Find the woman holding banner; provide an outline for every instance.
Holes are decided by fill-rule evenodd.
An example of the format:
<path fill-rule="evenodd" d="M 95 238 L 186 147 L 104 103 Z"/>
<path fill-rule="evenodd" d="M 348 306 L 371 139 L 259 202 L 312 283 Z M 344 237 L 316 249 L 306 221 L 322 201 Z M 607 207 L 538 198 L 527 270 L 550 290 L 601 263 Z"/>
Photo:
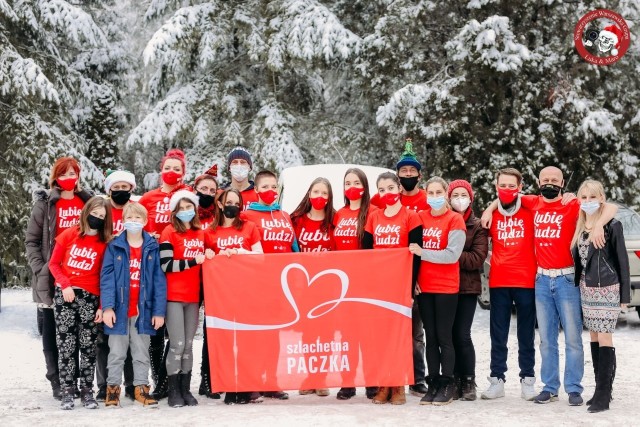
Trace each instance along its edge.
<path fill-rule="evenodd" d="M 378 177 L 377 182 L 378 193 L 381 201 L 385 204 L 386 208 L 375 211 L 370 216 L 365 227 L 365 232 L 362 245 L 364 249 L 400 248 L 407 247 L 411 244 L 420 245 L 422 241 L 422 226 L 419 216 L 413 211 L 404 208 L 400 200 L 400 191 L 401 185 L 398 176 L 389 172 L 385 172 Z M 382 404 L 389 402 L 398 405 L 406 403 L 405 386 L 381 386 L 373 399 L 373 403 Z M 419 257 L 414 257 L 414 265 L 411 285 L 408 291 L 412 293 L 415 285 L 418 271 L 420 267 L 420 261 Z"/>

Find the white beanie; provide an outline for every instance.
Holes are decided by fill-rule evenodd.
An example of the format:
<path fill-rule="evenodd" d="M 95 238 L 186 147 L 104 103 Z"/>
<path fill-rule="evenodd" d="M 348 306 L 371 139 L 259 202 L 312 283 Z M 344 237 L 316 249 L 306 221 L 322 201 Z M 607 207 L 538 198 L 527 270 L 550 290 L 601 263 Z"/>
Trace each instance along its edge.
<path fill-rule="evenodd" d="M 121 170 L 117 170 L 112 172 L 106 177 L 104 183 L 106 195 L 110 193 L 111 188 L 115 183 L 120 182 L 124 182 L 130 184 L 132 187 L 132 191 L 136 189 L 136 184 L 135 175 L 130 172 Z"/>
<path fill-rule="evenodd" d="M 188 199 L 194 204 L 196 208 L 199 206 L 199 197 L 191 191 L 185 190 L 180 190 L 175 193 L 171 196 L 170 203 L 170 211 L 173 212 L 178 204 L 179 204 L 180 200 L 184 199 Z"/>

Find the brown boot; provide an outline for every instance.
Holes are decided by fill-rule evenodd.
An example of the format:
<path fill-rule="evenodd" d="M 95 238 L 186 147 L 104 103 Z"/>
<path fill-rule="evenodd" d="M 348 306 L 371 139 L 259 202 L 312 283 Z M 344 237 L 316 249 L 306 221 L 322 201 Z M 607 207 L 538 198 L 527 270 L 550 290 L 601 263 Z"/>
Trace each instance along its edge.
<path fill-rule="evenodd" d="M 121 391 L 120 386 L 114 385 L 107 385 L 106 392 L 105 403 L 105 407 L 120 407 L 120 393 Z"/>
<path fill-rule="evenodd" d="M 134 395 L 135 401 L 141 404 L 145 407 L 157 406 L 158 402 L 150 395 L 150 389 L 148 385 L 139 385 L 134 387 Z"/>
<path fill-rule="evenodd" d="M 389 400 L 391 389 L 388 387 L 379 387 L 378 391 L 372 401 L 375 404 L 384 404 L 388 402 Z"/>
<path fill-rule="evenodd" d="M 402 405 L 406 403 L 406 398 L 405 389 L 404 385 L 399 387 L 395 387 L 391 388 L 391 394 L 390 403 L 394 405 Z"/>

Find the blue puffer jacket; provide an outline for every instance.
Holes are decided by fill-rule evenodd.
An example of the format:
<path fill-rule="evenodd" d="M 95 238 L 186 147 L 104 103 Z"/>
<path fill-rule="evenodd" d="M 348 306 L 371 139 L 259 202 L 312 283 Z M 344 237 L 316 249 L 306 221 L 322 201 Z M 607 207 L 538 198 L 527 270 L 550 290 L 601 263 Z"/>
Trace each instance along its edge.
<path fill-rule="evenodd" d="M 127 232 L 125 231 L 108 244 L 104 257 L 100 281 L 101 303 L 103 311 L 110 308 L 115 311 L 116 321 L 112 329 L 104 324 L 104 334 L 124 335 L 128 333 L 128 317 L 130 276 L 129 265 L 130 247 L 127 240 Z M 159 316 L 166 317 L 167 293 L 166 277 L 160 266 L 159 245 L 157 241 L 144 230 L 143 237 L 139 300 L 138 305 L 138 311 L 139 315 L 136 322 L 136 327 L 139 334 L 153 335 L 157 334 L 151 323 L 153 316 Z"/>

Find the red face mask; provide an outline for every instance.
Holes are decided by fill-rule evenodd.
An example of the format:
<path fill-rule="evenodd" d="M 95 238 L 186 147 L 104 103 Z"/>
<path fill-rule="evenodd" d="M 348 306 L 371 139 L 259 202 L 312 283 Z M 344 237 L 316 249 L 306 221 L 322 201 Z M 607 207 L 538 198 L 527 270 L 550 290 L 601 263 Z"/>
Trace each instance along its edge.
<path fill-rule="evenodd" d="M 62 190 L 67 191 L 72 191 L 75 189 L 78 179 L 79 178 L 68 178 L 64 179 L 58 178 L 56 181 L 58 185 Z"/>
<path fill-rule="evenodd" d="M 278 197 L 278 193 L 274 190 L 265 190 L 267 191 L 262 191 L 257 193 L 259 198 L 267 205 L 271 205 Z"/>
<path fill-rule="evenodd" d="M 397 203 L 400 199 L 400 195 L 399 193 L 395 194 L 391 193 L 386 193 L 380 197 L 380 199 L 385 205 L 390 206 L 391 206 Z"/>
<path fill-rule="evenodd" d="M 181 181 L 182 175 L 174 171 L 167 171 L 162 173 L 162 181 L 168 185 L 175 185 Z"/>
<path fill-rule="evenodd" d="M 325 197 L 314 197 L 316 198 L 311 198 L 309 199 L 311 204 L 314 209 L 319 210 L 323 210 L 327 204 L 329 200 L 324 198 Z"/>
<path fill-rule="evenodd" d="M 516 198 L 519 193 L 520 189 L 509 190 L 511 189 L 503 189 L 499 188 L 498 191 L 498 197 L 501 203 L 507 205 L 513 202 Z"/>
<path fill-rule="evenodd" d="M 364 188 L 350 187 L 349 189 L 345 190 L 345 196 L 348 200 L 353 201 L 360 199 L 363 196 L 364 192 Z"/>

